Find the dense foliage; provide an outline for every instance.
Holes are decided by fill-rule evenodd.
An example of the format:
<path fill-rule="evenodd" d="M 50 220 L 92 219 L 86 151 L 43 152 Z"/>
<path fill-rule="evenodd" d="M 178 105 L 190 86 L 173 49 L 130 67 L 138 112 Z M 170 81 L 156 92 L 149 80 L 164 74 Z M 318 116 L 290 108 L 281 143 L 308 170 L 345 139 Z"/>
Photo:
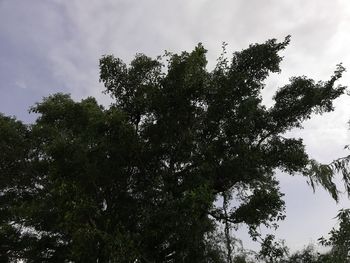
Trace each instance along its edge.
<path fill-rule="evenodd" d="M 306 154 L 302 140 L 282 136 L 287 131 L 298 127 L 314 113 L 333 111 L 332 101 L 345 92 L 343 86 L 334 86 L 344 70 L 340 65 L 327 82 L 317 82 L 304 76 L 291 78 L 290 83 L 278 89 L 274 97 L 275 104 L 269 108 L 262 104 L 261 91 L 269 74 L 279 72 L 282 58 L 278 53 L 290 43 L 287 37 L 282 43 L 270 40 L 262 44 L 255 44 L 244 50 L 234 53 L 230 62 L 223 54 L 212 71 L 207 70 L 206 50 L 199 44 L 191 53 L 165 54 L 166 62 L 138 54 L 129 66 L 113 56 L 104 56 L 100 62 L 100 78 L 109 94 L 114 98 L 114 103 L 107 109 L 99 105 L 94 98 L 88 98 L 76 103 L 66 94 L 56 94 L 46 98 L 31 109 L 39 116 L 33 125 L 25 125 L 16 119 L 0 115 L 0 262 L 10 262 L 20 258 L 28 262 L 233 262 L 230 228 L 243 223 L 248 226 L 253 239 L 259 240 L 258 225 L 276 226 L 276 222 L 284 218 L 284 202 L 274 172 L 277 168 L 289 174 L 301 173 L 320 183 L 337 198 L 336 190 L 308 168 L 317 166 Z M 269 236 L 263 242 L 266 259 L 279 251 L 270 249 L 273 239 Z M 227 225 L 223 235 L 219 235 L 221 224 Z M 217 205 L 218 198 L 225 200 L 222 208 Z M 234 261 L 245 260 L 237 255 Z"/>

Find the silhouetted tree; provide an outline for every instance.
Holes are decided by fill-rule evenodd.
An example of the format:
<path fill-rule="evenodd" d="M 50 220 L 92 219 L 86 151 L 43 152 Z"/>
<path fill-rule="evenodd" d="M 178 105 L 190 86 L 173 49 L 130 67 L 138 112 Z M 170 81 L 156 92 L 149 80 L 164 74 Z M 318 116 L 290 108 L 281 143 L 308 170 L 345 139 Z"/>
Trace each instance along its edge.
<path fill-rule="evenodd" d="M 138 54 L 129 66 L 113 56 L 104 56 L 100 62 L 100 79 L 115 102 L 106 110 L 91 97 L 75 103 L 68 95 L 56 94 L 46 98 L 31 109 L 40 117 L 30 126 L 11 118 L 0 115 L 0 220 L 0 249 L 3 262 L 22 258 L 28 262 L 226 262 L 225 247 L 216 242 L 213 237 L 218 228 L 218 222 L 235 226 L 244 222 L 248 227 L 253 239 L 259 238 L 258 225 L 276 226 L 276 222 L 284 218 L 284 202 L 274 172 L 276 168 L 291 174 L 304 173 L 314 180 L 324 182 L 309 170 L 311 162 L 306 154 L 302 140 L 283 136 L 285 132 L 302 126 L 303 121 L 310 118 L 311 114 L 333 111 L 333 100 L 343 94 L 345 87 L 334 85 L 344 70 L 340 65 L 328 82 L 316 82 L 303 76 L 291 78 L 290 83 L 278 89 L 274 97 L 275 104 L 270 109 L 262 104 L 261 91 L 270 72 L 279 72 L 282 59 L 278 52 L 284 49 L 290 41 L 288 36 L 281 44 L 273 39 L 261 44 L 255 44 L 244 50 L 234 53 L 230 61 L 222 55 L 213 71 L 207 71 L 206 49 L 200 44 L 190 53 L 166 54 L 166 63 Z M 223 193 L 230 204 L 224 210 L 213 204 Z M 336 197 L 336 192 L 330 185 L 322 184 Z"/>

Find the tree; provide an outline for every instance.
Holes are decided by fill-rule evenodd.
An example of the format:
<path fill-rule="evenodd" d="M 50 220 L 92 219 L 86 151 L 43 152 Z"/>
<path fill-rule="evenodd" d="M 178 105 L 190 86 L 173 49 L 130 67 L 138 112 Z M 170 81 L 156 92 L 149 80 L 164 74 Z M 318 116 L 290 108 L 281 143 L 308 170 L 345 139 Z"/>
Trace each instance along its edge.
<path fill-rule="evenodd" d="M 319 239 L 320 243 L 325 246 L 331 247 L 330 256 L 333 262 L 348 262 L 350 259 L 350 209 L 341 209 L 338 214 L 337 217 L 339 224 L 339 228 L 334 228 L 330 231 L 329 236 L 331 236 L 327 239 L 323 237 Z"/>
<path fill-rule="evenodd" d="M 329 238 L 322 237 L 318 240 L 320 244 L 326 247 L 330 248 L 330 250 L 326 252 L 321 253 L 317 251 L 313 245 L 310 245 L 301 251 L 296 252 L 287 258 L 277 262 L 284 263 L 338 263 L 349 262 L 350 256 L 350 209 L 341 209 L 336 217 L 338 220 L 338 228 L 334 227 L 329 233 Z"/>
<path fill-rule="evenodd" d="M 0 251 L 7 261 L 17 257 L 29 262 L 226 262 L 225 248 L 214 241 L 219 222 L 233 225 L 247 224 L 254 239 L 259 239 L 258 225 L 276 226 L 276 222 L 284 218 L 284 202 L 274 172 L 277 168 L 290 174 L 301 173 L 311 176 L 309 169 L 311 161 L 305 151 L 302 140 L 282 136 L 286 131 L 302 127 L 302 122 L 314 114 L 333 111 L 333 100 L 343 94 L 345 87 L 334 85 L 345 70 L 340 64 L 327 82 L 317 82 L 303 76 L 291 78 L 290 83 L 278 89 L 274 97 L 275 103 L 270 109 L 262 104 L 261 91 L 264 87 L 264 81 L 271 72 L 279 72 L 282 58 L 278 53 L 290 43 L 288 37 L 280 43 L 273 39 L 261 44 L 255 44 L 244 50 L 234 53 L 230 62 L 223 53 L 213 71 L 207 71 L 206 49 L 200 44 L 191 52 L 177 54 L 165 53 L 166 62 L 138 54 L 129 66 L 114 56 L 104 56 L 100 61 L 100 79 L 115 102 L 106 110 L 91 97 L 75 103 L 67 94 L 56 94 L 46 98 L 31 109 L 40 116 L 33 125 L 25 125 L 12 118 L 1 116 L 2 133 L 0 137 L 1 211 L 6 211 L 6 215 L 1 217 L 1 231 L 14 231 L 14 247 L 1 244 Z M 215 201 L 222 195 L 231 204 L 224 209 L 215 206 Z"/>
<path fill-rule="evenodd" d="M 12 118 L 6 117 L 0 114 L 0 198 L 0 262 L 7 262 L 18 257 L 18 255 L 22 248 L 19 230 L 15 226 L 14 218 L 16 206 L 22 198 L 21 193 L 21 184 L 25 185 L 23 181 L 27 170 L 27 165 L 23 161 L 28 154 L 29 147 L 28 146 L 29 142 L 27 137 L 28 135 L 26 126 Z"/>
<path fill-rule="evenodd" d="M 290 256 L 286 259 L 281 260 L 280 263 L 335 263 L 346 262 L 344 261 L 337 261 L 328 253 L 324 253 L 322 254 L 316 251 L 315 247 L 311 245 L 310 245 L 301 251 L 296 252 Z"/>

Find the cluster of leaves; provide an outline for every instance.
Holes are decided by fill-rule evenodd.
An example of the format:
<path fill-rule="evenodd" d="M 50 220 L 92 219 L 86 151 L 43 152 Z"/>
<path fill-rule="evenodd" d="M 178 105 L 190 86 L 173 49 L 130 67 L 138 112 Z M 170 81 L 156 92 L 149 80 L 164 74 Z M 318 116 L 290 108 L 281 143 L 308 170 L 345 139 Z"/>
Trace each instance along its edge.
<path fill-rule="evenodd" d="M 40 116 L 35 123 L 27 126 L 13 118 L 0 115 L 0 252 L 3 263 L 20 259 L 31 262 L 227 262 L 225 251 L 213 238 L 218 223 L 247 224 L 254 239 L 258 238 L 258 225 L 272 226 L 284 217 L 284 204 L 274 172 L 277 168 L 290 174 L 306 172 L 310 162 L 301 139 L 283 137 L 286 131 L 298 127 L 313 114 L 333 111 L 332 101 L 344 92 L 345 87 L 333 85 L 345 69 L 339 66 L 329 81 L 317 82 L 305 77 L 296 77 L 276 92 L 274 106 L 268 108 L 262 104 L 261 91 L 270 72 L 280 72 L 279 64 L 282 59 L 279 53 L 290 42 L 288 37 L 280 43 L 273 39 L 261 44 L 255 44 L 244 50 L 234 53 L 231 62 L 221 55 L 215 68 L 209 72 L 206 67 L 206 51 L 200 43 L 193 51 L 166 55 L 167 63 L 138 54 L 129 66 L 113 56 L 104 56 L 100 62 L 100 79 L 115 102 L 106 110 L 91 97 L 75 103 L 67 94 L 56 94 L 46 98 L 31 109 Z M 218 197 L 228 194 L 231 204 L 224 209 L 218 208 L 214 204 Z M 269 238 L 265 244 L 272 244 Z"/>
<path fill-rule="evenodd" d="M 331 230 L 329 234 L 329 238 L 327 239 L 323 237 L 319 239 L 320 243 L 325 246 L 331 247 L 330 254 L 333 260 L 332 262 L 349 262 L 350 258 L 350 209 L 341 209 L 338 214 L 336 218 L 338 219 L 339 227 Z"/>
<path fill-rule="evenodd" d="M 317 251 L 316 247 L 312 245 L 307 246 L 305 249 L 296 252 L 290 255 L 288 249 L 283 242 L 277 242 L 273 241 L 274 237 L 270 235 L 267 237 L 262 245 L 262 249 L 258 255 L 250 255 L 243 249 L 237 262 L 247 263 L 250 262 L 257 262 L 253 259 L 261 259 L 265 262 L 286 263 L 342 263 L 350 261 L 350 209 L 341 209 L 336 217 L 338 221 L 338 226 L 333 228 L 329 233 L 328 238 L 323 237 L 319 238 L 319 244 L 328 248 L 328 251 L 322 253 Z"/>
<path fill-rule="evenodd" d="M 342 263 L 350 261 L 350 209 L 341 209 L 336 217 L 338 220 L 338 227 L 332 229 L 329 233 L 329 237 L 327 238 L 321 237 L 318 242 L 329 249 L 329 251 L 321 253 L 317 251 L 315 247 L 310 245 L 303 250 L 295 253 L 289 256 L 285 255 L 279 259 L 276 256 L 272 262 L 287 263 Z"/>
<path fill-rule="evenodd" d="M 350 209 L 341 209 L 336 217 L 338 221 L 338 226 L 333 228 L 329 233 L 328 238 L 323 237 L 319 238 L 319 244 L 325 247 L 327 251 L 321 252 L 318 251 L 315 245 L 309 245 L 302 250 L 290 254 L 289 249 L 285 246 L 284 241 L 274 241 L 274 235 L 268 235 L 262 244 L 261 250 L 258 254 L 254 252 L 248 251 L 243 248 L 235 253 L 231 261 L 234 263 L 252 263 L 256 262 L 277 263 L 342 263 L 350 261 Z"/>

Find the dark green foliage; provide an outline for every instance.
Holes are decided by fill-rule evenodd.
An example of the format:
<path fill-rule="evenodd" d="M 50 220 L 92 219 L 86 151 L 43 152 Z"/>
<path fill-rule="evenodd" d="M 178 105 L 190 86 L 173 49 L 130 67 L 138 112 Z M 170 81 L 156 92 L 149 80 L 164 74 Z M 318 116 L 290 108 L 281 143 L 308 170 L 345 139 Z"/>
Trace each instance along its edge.
<path fill-rule="evenodd" d="M 333 258 L 331 254 L 329 253 L 322 254 L 316 251 L 314 247 L 310 245 L 301 251 L 299 251 L 291 255 L 286 259 L 281 260 L 280 263 L 336 263 L 347 262 L 345 261 L 337 261 Z"/>
<path fill-rule="evenodd" d="M 28 166 L 25 160 L 29 153 L 29 143 L 27 129 L 23 124 L 10 117 L 6 117 L 0 114 L 0 199 L 0 261 L 5 262 L 18 257 L 23 247 L 20 232 L 15 226 L 17 215 L 17 209 L 25 195 L 25 185 L 30 184 L 30 179 L 28 176 Z"/>
<path fill-rule="evenodd" d="M 308 246 L 303 250 L 295 253 L 286 258 L 285 258 L 277 262 L 284 263 L 339 263 L 350 262 L 350 209 L 341 209 L 336 217 L 338 220 L 338 227 L 334 227 L 329 233 L 329 237 L 327 238 L 321 237 L 318 242 L 325 247 L 329 248 L 328 252 L 324 253 L 317 252 L 314 246 Z"/>
<path fill-rule="evenodd" d="M 284 203 L 274 173 L 276 168 L 292 174 L 307 171 L 310 162 L 301 139 L 285 138 L 282 133 L 299 126 L 314 113 L 333 111 L 332 101 L 344 92 L 344 87 L 333 85 L 344 69 L 339 66 L 329 82 L 316 82 L 305 77 L 291 78 L 291 83 L 279 89 L 274 97 L 276 104 L 269 109 L 262 104 L 261 91 L 270 72 L 280 72 L 281 57 L 278 52 L 284 49 L 290 41 L 288 37 L 282 43 L 270 39 L 267 43 L 251 45 L 248 49 L 234 53 L 231 62 L 221 55 L 214 70 L 210 72 L 206 69 L 206 50 L 200 44 L 190 53 L 166 54 L 167 64 L 139 53 L 129 66 L 113 56 L 104 56 L 100 62 L 100 77 L 108 92 L 116 101 L 108 110 L 99 106 L 93 97 L 75 103 L 67 94 L 50 95 L 31 109 L 40 116 L 35 123 L 27 126 L 13 119 L 1 115 L 0 158 L 1 240 L 0 249 L 3 262 L 22 257 L 27 262 L 226 262 L 225 249 L 214 237 L 220 223 L 236 225 L 246 223 L 254 240 L 259 238 L 258 225 L 276 226 L 276 222 L 284 218 Z M 226 192 L 232 204 L 224 211 L 213 203 Z M 237 257 L 231 262 L 242 262 L 245 257 Z"/>
<path fill-rule="evenodd" d="M 310 185 L 315 189 L 316 185 L 320 185 L 326 189 L 330 193 L 334 199 L 338 201 L 339 197 L 339 192 L 336 185 L 335 178 L 336 175 L 341 175 L 344 185 L 345 191 L 350 198 L 350 168 L 349 170 L 350 154 L 349 156 L 343 157 L 335 160 L 329 164 L 321 164 L 313 160 L 310 163 L 309 167 L 304 174 L 308 176 Z"/>
<path fill-rule="evenodd" d="M 333 260 L 332 262 L 349 262 L 350 258 L 350 209 L 341 209 L 338 214 L 337 217 L 339 225 L 338 228 L 334 228 L 330 231 L 328 240 L 323 237 L 318 240 L 322 245 L 331 247 L 330 255 Z"/>
<path fill-rule="evenodd" d="M 263 259 L 265 263 L 266 262 L 268 263 L 281 262 L 288 254 L 288 248 L 285 246 L 283 241 L 279 242 L 274 241 L 275 236 L 271 235 L 267 235 L 267 236 L 263 241 L 261 245 L 261 249 L 259 253 L 259 258 Z"/>

